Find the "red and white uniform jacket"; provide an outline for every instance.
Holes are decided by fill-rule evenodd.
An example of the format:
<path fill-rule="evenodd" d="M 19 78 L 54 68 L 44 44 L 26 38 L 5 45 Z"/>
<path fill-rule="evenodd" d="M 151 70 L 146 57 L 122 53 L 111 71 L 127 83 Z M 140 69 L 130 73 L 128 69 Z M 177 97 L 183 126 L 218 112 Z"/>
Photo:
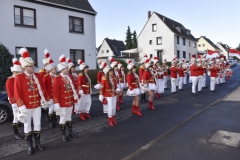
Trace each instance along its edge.
<path fill-rule="evenodd" d="M 80 73 L 78 77 L 77 83 L 78 81 L 77 85 L 78 83 L 78 91 L 81 90 L 83 90 L 83 93 L 86 94 L 90 94 L 91 90 L 91 81 L 88 76 L 83 74 L 84 73 Z"/>
<path fill-rule="evenodd" d="M 178 71 L 179 71 L 179 77 L 184 77 L 184 72 L 188 69 L 186 69 L 182 67 L 180 67 Z"/>
<path fill-rule="evenodd" d="M 16 75 L 14 85 L 14 96 L 16 100 L 18 106 L 21 107 L 25 105 L 27 109 L 33 109 L 38 107 L 41 106 L 41 96 L 40 96 L 38 87 L 32 76 L 29 76 L 24 73 L 23 73 Z M 48 101 L 50 100 L 50 96 L 49 96 L 41 78 L 40 74 L 36 73 L 34 73 L 34 74 L 38 80 L 42 91 L 44 96 L 45 100 Z"/>
<path fill-rule="evenodd" d="M 75 73 L 70 74 L 68 75 L 72 77 L 70 78 L 73 78 L 74 82 L 73 83 L 76 90 L 77 88 L 77 83 L 78 75 Z"/>
<path fill-rule="evenodd" d="M 168 72 L 169 68 L 167 65 L 162 67 L 163 69 L 163 76 L 168 76 Z"/>
<path fill-rule="evenodd" d="M 14 97 L 14 84 L 15 78 L 13 77 L 9 77 L 6 82 L 6 86 L 5 84 L 7 92 L 8 96 L 8 97 L 10 104 L 16 104 L 16 101 Z"/>
<path fill-rule="evenodd" d="M 145 71 L 145 69 L 142 64 L 139 69 L 139 77 L 140 83 L 143 83 L 143 75 Z"/>
<path fill-rule="evenodd" d="M 49 96 L 50 96 L 51 99 L 53 99 L 53 85 L 54 77 L 56 77 L 50 74 L 48 74 L 44 76 L 43 81 L 44 84 Z"/>
<path fill-rule="evenodd" d="M 99 71 L 97 75 L 97 83 L 100 84 L 101 84 L 102 76 L 104 76 L 104 75 L 103 71 Z"/>
<path fill-rule="evenodd" d="M 117 81 L 115 77 L 109 77 L 103 76 L 101 82 L 100 95 L 103 95 L 105 97 L 114 97 L 118 94 L 116 92 L 117 86 Z"/>
<path fill-rule="evenodd" d="M 143 83 L 146 84 L 151 83 L 156 84 L 154 74 L 153 74 L 149 71 L 145 70 L 143 76 Z"/>
<path fill-rule="evenodd" d="M 203 76 L 204 70 L 204 69 L 201 65 L 198 70 L 198 76 Z"/>
<path fill-rule="evenodd" d="M 40 68 L 39 73 L 42 78 L 43 79 L 46 74 L 47 76 L 47 72 L 45 68 L 42 69 L 41 70 Z"/>
<path fill-rule="evenodd" d="M 199 68 L 198 66 L 194 64 L 195 65 L 191 65 L 190 68 L 191 77 L 192 76 L 198 76 L 198 72 Z"/>
<path fill-rule="evenodd" d="M 160 68 L 155 67 L 153 72 L 155 75 L 156 79 L 163 79 L 163 74 L 161 74 L 160 69 Z"/>
<path fill-rule="evenodd" d="M 134 73 L 130 72 L 127 74 L 127 78 L 128 88 L 131 90 L 139 88 L 139 81 L 138 77 L 135 77 Z"/>
<path fill-rule="evenodd" d="M 211 71 L 210 77 L 217 77 L 217 74 L 219 69 L 215 66 L 211 67 L 209 69 L 210 73 Z"/>
<path fill-rule="evenodd" d="M 178 72 L 179 72 L 177 67 L 173 66 L 170 68 L 171 73 L 170 77 L 173 78 L 177 78 L 177 76 Z"/>
<path fill-rule="evenodd" d="M 69 107 L 73 106 L 74 102 L 73 90 L 70 84 L 69 80 L 60 75 L 59 75 L 55 77 L 53 83 L 53 103 L 55 104 L 59 103 L 60 107 Z M 71 76 L 70 78 L 72 81 L 72 82 L 74 81 Z"/>
<path fill-rule="evenodd" d="M 118 73 L 119 83 L 126 83 L 126 77 L 124 71 L 123 74 L 121 70 L 118 70 Z"/>

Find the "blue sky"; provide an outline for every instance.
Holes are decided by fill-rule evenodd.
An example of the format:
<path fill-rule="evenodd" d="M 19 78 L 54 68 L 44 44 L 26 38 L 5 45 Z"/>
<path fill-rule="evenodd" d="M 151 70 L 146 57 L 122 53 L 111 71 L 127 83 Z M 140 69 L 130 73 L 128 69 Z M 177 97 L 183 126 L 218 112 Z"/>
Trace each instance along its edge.
<path fill-rule="evenodd" d="M 193 0 L 89 0 L 92 6 L 98 13 L 96 17 L 96 41 L 97 47 L 102 44 L 103 39 L 107 37 L 111 39 L 125 40 L 127 26 L 130 26 L 131 30 L 136 30 L 137 34 L 139 34 L 147 21 L 147 11 L 154 11 L 183 24 L 186 28 L 190 29 L 192 34 L 197 38 L 201 36 L 205 36 L 210 39 L 215 43 L 220 42 L 225 43 L 234 48 L 238 46 L 240 42 L 240 22 L 239 18 L 240 14 L 239 10 L 240 4 L 240 0 L 203 0 L 199 1 Z"/>

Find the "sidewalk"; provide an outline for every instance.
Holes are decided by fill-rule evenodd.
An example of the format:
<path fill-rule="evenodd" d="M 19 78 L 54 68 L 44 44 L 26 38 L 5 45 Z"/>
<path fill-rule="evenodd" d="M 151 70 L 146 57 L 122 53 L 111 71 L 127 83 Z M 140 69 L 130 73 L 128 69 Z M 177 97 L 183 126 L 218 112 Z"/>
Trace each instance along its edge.
<path fill-rule="evenodd" d="M 139 159 L 164 160 L 229 160 L 240 160 L 240 155 L 239 148 L 232 147 L 227 145 L 223 144 L 225 142 L 230 144 L 232 142 L 240 143 L 240 137 L 235 136 L 231 136 L 230 134 L 223 135 L 222 137 L 218 137 L 221 144 L 212 143 L 208 140 L 214 135 L 214 133 L 220 130 L 239 133 L 240 136 L 240 86 L 236 91 L 232 93 L 227 97 L 211 106 L 210 106 L 208 110 L 199 115 L 192 119 L 181 127 L 164 137 L 151 142 L 151 147 L 147 148 L 135 157 L 131 159 L 141 160 Z"/>

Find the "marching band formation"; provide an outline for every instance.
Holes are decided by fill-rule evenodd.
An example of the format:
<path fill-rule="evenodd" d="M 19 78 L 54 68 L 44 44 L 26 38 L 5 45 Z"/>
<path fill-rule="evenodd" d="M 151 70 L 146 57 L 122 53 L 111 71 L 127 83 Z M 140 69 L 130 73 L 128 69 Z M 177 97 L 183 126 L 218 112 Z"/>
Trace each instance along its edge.
<path fill-rule="evenodd" d="M 61 132 L 62 140 L 66 142 L 69 136 L 73 138 L 77 138 L 72 129 L 72 113 L 80 114 L 79 118 L 83 121 L 87 119 L 92 119 L 89 113 L 92 102 L 91 95 L 92 91 L 91 80 L 88 74 L 88 65 L 81 60 L 78 60 L 80 71 L 78 76 L 76 72 L 76 67 L 71 60 L 63 55 L 59 56 L 59 64 L 55 66 L 48 50 L 44 50 L 45 58 L 43 61 L 45 68 L 40 70 L 40 73 L 34 73 L 34 63 L 30 56 L 29 51 L 25 48 L 20 48 L 19 53 L 22 57 L 18 60 L 13 58 L 13 67 L 11 67 L 12 77 L 9 77 L 6 83 L 6 88 L 8 93 L 8 97 L 13 109 L 13 128 L 15 139 L 23 139 L 18 130 L 18 121 L 24 123 L 24 131 L 28 146 L 28 154 L 32 155 L 34 153 L 33 146 L 33 137 L 35 141 L 35 147 L 42 151 L 46 149 L 41 144 L 40 140 L 41 130 L 41 118 L 42 110 L 50 124 L 51 129 L 59 127 Z M 215 84 L 221 84 L 225 83 L 225 79 L 229 80 L 232 73 L 231 67 L 228 62 L 224 63 L 224 58 L 207 60 L 205 55 L 201 58 L 192 57 L 189 65 L 183 58 L 179 63 L 176 56 L 172 61 L 172 67 L 167 65 L 166 58 L 161 66 L 158 57 L 150 58 L 145 54 L 140 54 L 142 64 L 139 68 L 139 74 L 137 74 L 137 66 L 133 64 L 131 60 L 126 60 L 128 72 L 126 75 L 123 65 L 115 60 L 111 57 L 108 58 L 110 65 L 108 66 L 106 62 L 100 61 L 98 62 L 100 70 L 97 75 L 97 83 L 94 88 L 100 90 L 99 99 L 103 106 L 103 113 L 107 113 L 109 126 L 113 126 L 117 124 L 115 119 L 116 111 L 120 111 L 119 103 L 123 104 L 123 93 L 125 88 L 127 88 L 126 95 L 133 98 L 132 105 L 132 113 L 138 116 L 142 116 L 139 106 L 139 95 L 141 95 L 141 103 L 148 102 L 148 109 L 155 110 L 153 102 L 155 97 L 159 99 L 167 88 L 168 74 L 170 71 L 171 87 L 171 91 L 173 94 L 184 89 L 183 84 L 187 84 L 187 78 L 189 73 L 189 83 L 192 83 L 192 96 L 202 92 L 202 88 L 206 88 L 206 79 L 208 74 L 210 77 L 210 91 L 215 92 Z M 60 74 L 57 76 L 57 67 Z M 146 98 L 146 93 L 148 96 L 148 101 Z"/>

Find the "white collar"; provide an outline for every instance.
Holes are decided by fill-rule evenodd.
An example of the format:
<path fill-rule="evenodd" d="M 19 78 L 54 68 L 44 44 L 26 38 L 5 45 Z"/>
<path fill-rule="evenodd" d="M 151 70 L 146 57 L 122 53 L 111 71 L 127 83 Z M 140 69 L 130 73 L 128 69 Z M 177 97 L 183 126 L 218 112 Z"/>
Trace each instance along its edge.
<path fill-rule="evenodd" d="M 29 76 L 29 77 L 33 75 L 34 74 L 29 74 L 25 71 L 24 73 L 28 76 Z"/>
<path fill-rule="evenodd" d="M 57 75 L 55 74 L 50 73 L 50 75 L 55 77 Z"/>
<path fill-rule="evenodd" d="M 61 73 L 60 74 L 61 76 L 65 78 L 69 75 L 65 75 Z"/>

